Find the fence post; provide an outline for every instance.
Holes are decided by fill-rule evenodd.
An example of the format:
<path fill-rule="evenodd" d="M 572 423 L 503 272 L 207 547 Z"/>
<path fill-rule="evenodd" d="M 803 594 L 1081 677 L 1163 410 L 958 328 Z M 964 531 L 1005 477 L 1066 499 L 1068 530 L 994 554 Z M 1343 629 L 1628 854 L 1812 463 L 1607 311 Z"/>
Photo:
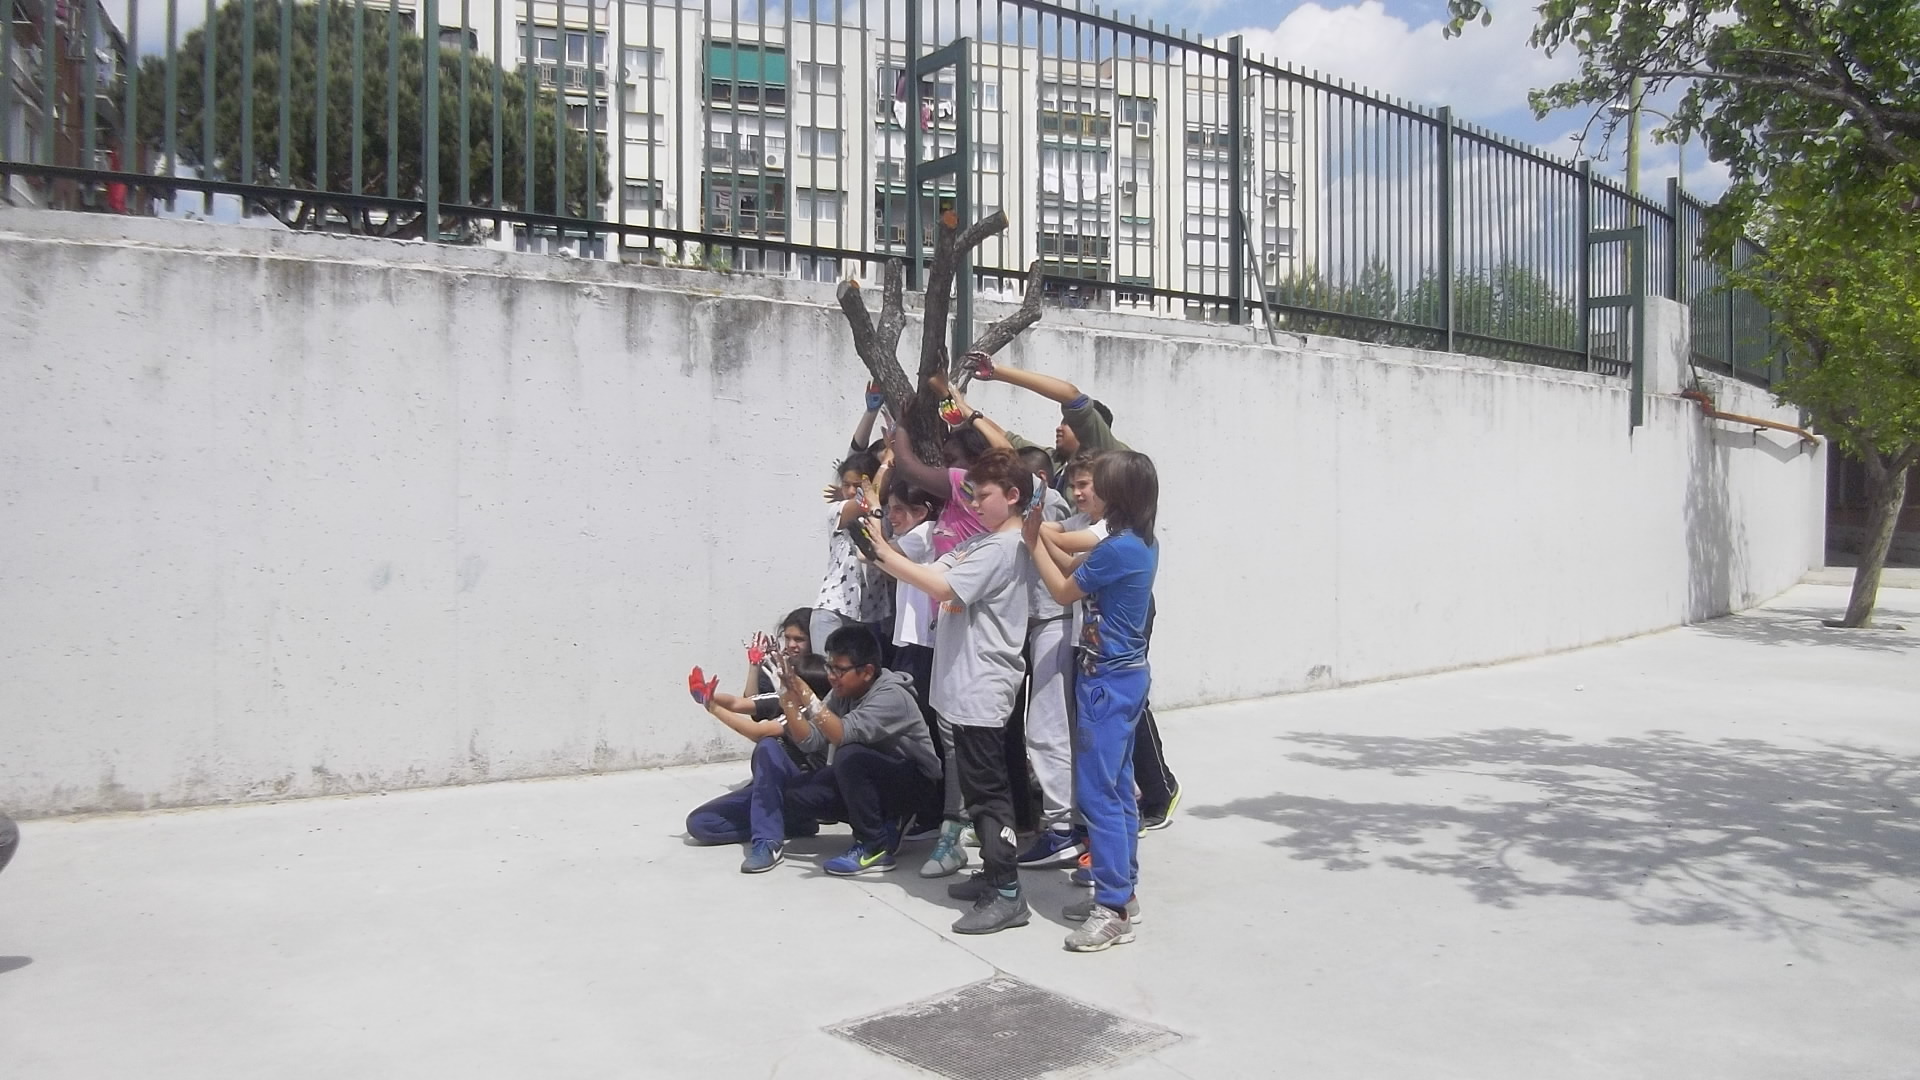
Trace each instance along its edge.
<path fill-rule="evenodd" d="M 911 290 L 920 290 L 923 252 L 919 206 L 921 192 L 915 180 L 920 162 L 921 111 L 922 105 L 917 67 L 921 52 L 920 30 L 921 0 L 908 0 L 905 6 L 905 64 L 907 97 L 904 120 L 906 194 L 905 198 L 906 257 L 906 287 Z"/>
<path fill-rule="evenodd" d="M 1591 332 L 1591 266 L 1593 182 L 1591 160 L 1583 158 L 1576 165 L 1579 179 L 1578 216 L 1579 237 L 1576 273 L 1578 348 L 1583 358 L 1583 371 L 1593 371 Z"/>
<path fill-rule="evenodd" d="M 1245 297 L 1245 264 L 1243 260 L 1245 241 L 1243 229 L 1244 202 L 1243 187 L 1246 178 L 1243 159 L 1244 136 L 1243 41 L 1238 35 L 1229 38 L 1228 119 L 1230 168 L 1228 252 L 1230 319 L 1234 325 L 1246 322 Z"/>
<path fill-rule="evenodd" d="M 438 80 L 440 55 L 438 13 L 438 0 L 424 0 L 421 30 L 424 73 L 425 114 L 423 128 L 424 154 L 425 240 L 432 243 L 439 240 L 438 222 L 439 202 L 439 147 Z M 555 213 L 565 214 L 563 202 Z M 564 100 L 557 106 L 564 111 Z M 565 141 L 562 137 L 563 153 Z"/>
<path fill-rule="evenodd" d="M 1438 188 L 1437 199 L 1439 211 L 1438 235 L 1439 289 L 1439 320 L 1446 352 L 1456 351 L 1454 299 L 1453 205 L 1454 123 L 1451 107 L 1442 106 L 1438 111 Z"/>
<path fill-rule="evenodd" d="M 1692 245 L 1687 240 L 1688 230 L 1683 228 L 1683 205 L 1679 177 L 1670 177 L 1667 181 L 1667 204 L 1670 217 L 1671 275 L 1671 299 L 1684 304 L 1688 303 L 1685 287 L 1686 276 L 1685 269 L 1691 254 Z"/>

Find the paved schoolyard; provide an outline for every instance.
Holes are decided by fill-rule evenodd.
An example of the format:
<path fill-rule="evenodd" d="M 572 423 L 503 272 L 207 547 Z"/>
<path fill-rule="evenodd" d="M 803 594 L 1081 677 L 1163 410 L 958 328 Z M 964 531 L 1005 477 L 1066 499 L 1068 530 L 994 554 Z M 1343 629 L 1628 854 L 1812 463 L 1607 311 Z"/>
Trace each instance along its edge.
<path fill-rule="evenodd" d="M 1174 826 L 1143 841 L 1140 940 L 1094 957 L 1063 953 L 1057 906 L 1078 896 L 1057 872 L 1027 875 L 1040 915 L 1031 927 L 977 940 L 946 933 L 957 907 L 909 870 L 856 882 L 822 877 L 813 865 L 845 843 L 836 829 L 760 878 L 737 874 L 738 851 L 688 848 L 678 836 L 684 811 L 744 775 L 733 765 L 192 811 L 25 823 L 21 854 L 0 880 L 0 1074 L 21 1080 L 114 1077 L 883 1077 L 912 1073 L 821 1029 L 1002 973 L 1180 1034 L 1178 1043 L 1109 1072 L 1124 1077 L 1501 1078 L 1897 1078 L 1920 1070 L 1920 590 L 1885 590 L 1882 611 L 1909 631 L 1837 632 L 1816 623 L 1844 605 L 1844 588 L 1807 584 L 1756 612 L 1621 643 L 1484 669 L 1169 714 L 1166 741 L 1187 792 Z"/>

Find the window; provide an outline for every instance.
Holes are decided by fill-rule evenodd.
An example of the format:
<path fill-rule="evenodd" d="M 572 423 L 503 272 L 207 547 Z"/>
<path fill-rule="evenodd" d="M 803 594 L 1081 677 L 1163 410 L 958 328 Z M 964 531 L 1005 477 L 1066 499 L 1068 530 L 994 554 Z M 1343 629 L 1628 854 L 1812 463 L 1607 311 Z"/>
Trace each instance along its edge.
<path fill-rule="evenodd" d="M 973 103 L 976 108 L 982 107 L 997 110 L 1000 106 L 999 86 L 997 82 L 989 81 L 975 84 L 973 88 Z"/>
<path fill-rule="evenodd" d="M 624 138 L 630 143 L 657 144 L 664 141 L 664 132 L 663 117 L 657 114 L 647 113 L 627 113 L 624 117 Z"/>
<path fill-rule="evenodd" d="M 798 129 L 798 152 L 803 155 L 831 158 L 838 158 L 841 151 L 841 132 L 834 129 L 803 127 Z"/>
<path fill-rule="evenodd" d="M 582 32 L 567 32 L 566 37 L 566 58 L 569 63 L 586 63 L 586 34 Z"/>
<path fill-rule="evenodd" d="M 824 191 L 801 191 L 796 194 L 795 213 L 798 220 L 809 221 L 819 224 L 838 224 L 844 202 L 844 193 Z"/>
<path fill-rule="evenodd" d="M 1116 302 L 1131 305 L 1149 304 L 1153 301 L 1150 293 L 1122 287 L 1116 291 Z M 1151 279 L 1147 277 L 1121 275 L 1116 279 L 1120 286 L 1136 286 L 1142 289 L 1149 289 L 1153 286 Z"/>
<path fill-rule="evenodd" d="M 839 260 L 822 257 L 800 256 L 797 262 L 801 280 L 831 283 L 839 281 L 841 276 L 841 265 Z"/>
<path fill-rule="evenodd" d="M 1143 123 L 1151 125 L 1155 120 L 1155 103 L 1150 99 L 1123 96 L 1117 99 L 1116 108 L 1118 121 L 1125 124 Z"/>
<path fill-rule="evenodd" d="M 974 167 L 979 171 L 995 173 L 1000 171 L 1002 167 L 1001 149 L 998 145 L 986 144 L 975 144 L 974 151 Z"/>
<path fill-rule="evenodd" d="M 629 78 L 657 78 L 664 74 L 662 49 L 628 47 L 623 50 L 623 74 Z"/>
<path fill-rule="evenodd" d="M 533 45 L 529 52 L 535 59 L 550 62 L 558 62 L 560 55 L 560 44 L 557 30 L 552 27 L 533 26 L 532 31 L 534 38 Z M 519 39 L 522 49 L 526 48 L 526 38 L 528 31 L 528 24 L 522 22 L 519 26 Z"/>
<path fill-rule="evenodd" d="M 840 68 L 836 65 L 832 65 L 804 62 L 799 64 L 799 82 L 798 87 L 801 91 L 821 95 L 837 95 L 840 91 Z"/>
<path fill-rule="evenodd" d="M 1186 235 L 1188 239 L 1199 240 L 1226 240 L 1229 234 L 1228 217 L 1225 213 L 1189 212 L 1186 216 Z"/>
<path fill-rule="evenodd" d="M 1281 200 L 1291 200 L 1294 196 L 1295 184 L 1291 174 L 1276 172 L 1267 175 L 1264 182 L 1265 193 L 1272 199 Z"/>
<path fill-rule="evenodd" d="M 1186 140 L 1189 156 L 1208 155 L 1223 155 L 1228 152 L 1231 141 L 1230 133 L 1224 126 L 1189 124 L 1186 130 Z"/>
<path fill-rule="evenodd" d="M 1293 253 L 1295 242 L 1295 229 L 1269 225 L 1264 228 L 1263 242 L 1266 250 L 1269 254 L 1289 256 Z"/>
<path fill-rule="evenodd" d="M 463 31 L 457 27 L 442 27 L 440 34 L 440 46 L 445 49 L 460 50 L 464 47 L 469 51 L 478 51 L 479 45 L 477 32 L 470 29 Z"/>
<path fill-rule="evenodd" d="M 784 108 L 787 102 L 788 65 L 785 49 L 748 43 L 716 41 L 708 43 L 706 73 L 709 102 L 736 106 L 776 107 Z"/>
<path fill-rule="evenodd" d="M 657 180 L 629 180 L 624 183 L 622 207 L 625 211 L 656 211 L 663 208 L 661 185 Z"/>
<path fill-rule="evenodd" d="M 597 131 L 605 128 L 609 112 L 603 103 L 597 103 L 590 108 L 588 104 L 571 102 L 567 104 L 568 125 L 578 130 L 586 130 L 590 127 Z"/>
<path fill-rule="evenodd" d="M 1293 112 L 1288 110 L 1269 108 L 1263 112 L 1263 131 L 1267 138 L 1285 143 L 1293 141 Z"/>

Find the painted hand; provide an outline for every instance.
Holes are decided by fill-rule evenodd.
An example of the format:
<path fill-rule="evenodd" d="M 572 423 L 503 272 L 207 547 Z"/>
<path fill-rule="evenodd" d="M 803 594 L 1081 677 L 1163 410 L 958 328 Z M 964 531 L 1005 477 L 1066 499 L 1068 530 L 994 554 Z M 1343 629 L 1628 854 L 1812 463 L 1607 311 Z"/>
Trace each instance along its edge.
<path fill-rule="evenodd" d="M 865 396 L 865 405 L 868 412 L 878 412 L 885 404 L 885 397 L 879 384 L 871 381 L 866 387 Z"/>
<path fill-rule="evenodd" d="M 975 378 L 986 381 L 993 381 L 997 375 L 997 368 L 991 356 L 984 352 L 976 350 L 965 353 L 963 360 L 971 365 Z"/>
<path fill-rule="evenodd" d="M 716 694 L 719 681 L 717 677 L 707 680 L 700 666 L 695 666 L 690 673 L 688 682 L 690 694 L 697 703 L 705 705 L 711 702 Z"/>

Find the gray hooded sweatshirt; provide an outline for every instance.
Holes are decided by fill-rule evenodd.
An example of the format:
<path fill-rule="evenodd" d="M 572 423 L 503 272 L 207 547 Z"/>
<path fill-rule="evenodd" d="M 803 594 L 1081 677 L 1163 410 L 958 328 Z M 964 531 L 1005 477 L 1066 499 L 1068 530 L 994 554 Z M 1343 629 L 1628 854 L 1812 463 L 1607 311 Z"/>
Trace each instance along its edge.
<path fill-rule="evenodd" d="M 883 669 L 864 695 L 851 703 L 836 693 L 825 698 L 824 707 L 841 718 L 843 729 L 842 745 L 864 745 L 914 765 L 926 776 L 935 780 L 941 777 L 941 766 L 918 703 L 912 694 L 913 680 L 909 674 Z M 800 750 L 812 754 L 826 751 L 828 741 L 817 725 L 812 727 L 810 737 L 798 743 Z"/>

